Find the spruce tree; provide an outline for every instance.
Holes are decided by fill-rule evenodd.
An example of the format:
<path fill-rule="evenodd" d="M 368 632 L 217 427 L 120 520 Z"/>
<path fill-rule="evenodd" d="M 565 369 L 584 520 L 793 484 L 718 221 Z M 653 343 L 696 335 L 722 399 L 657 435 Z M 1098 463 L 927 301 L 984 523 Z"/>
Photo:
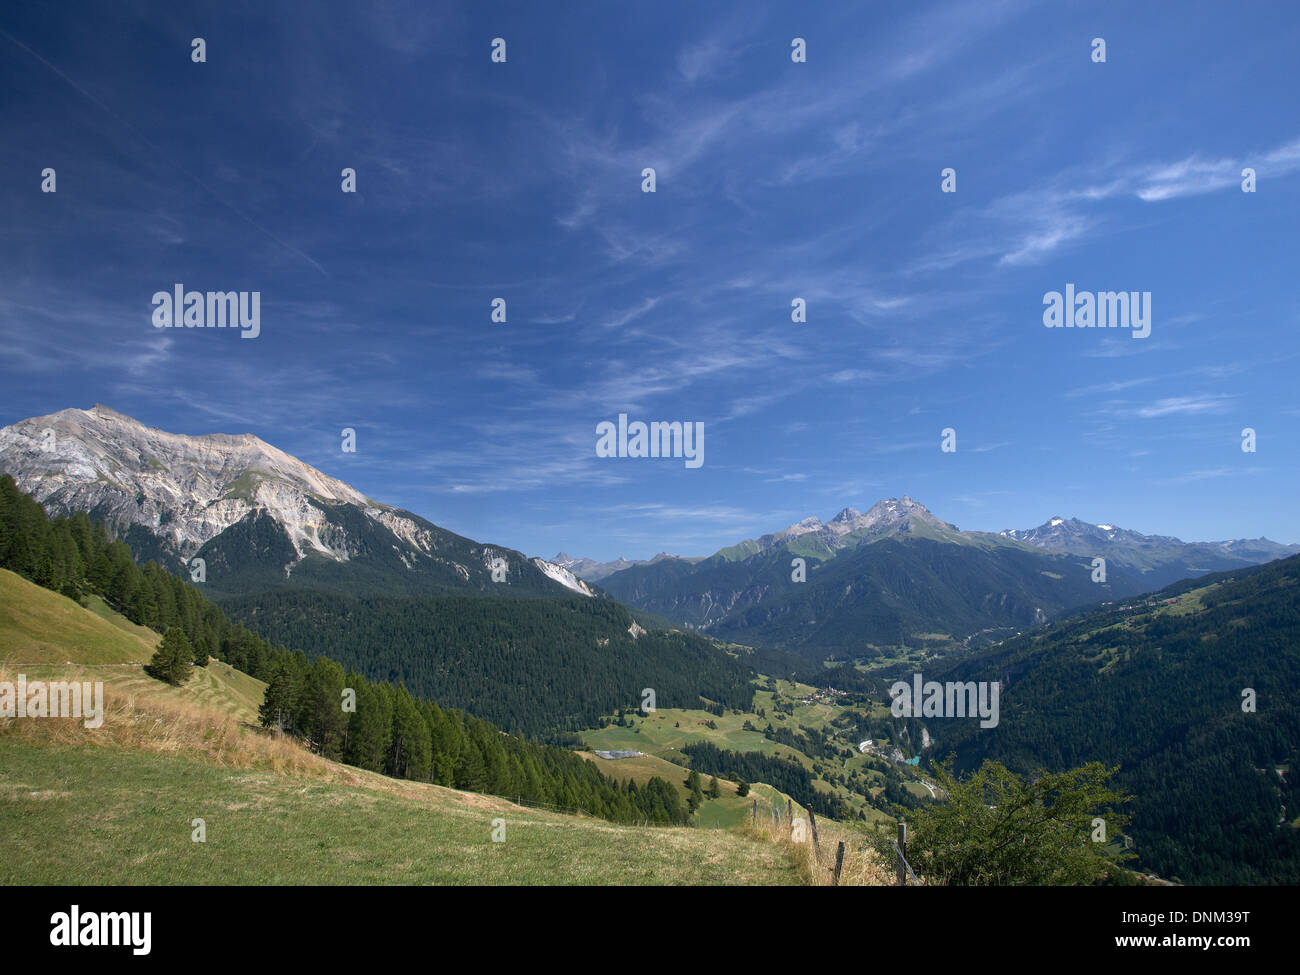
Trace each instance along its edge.
<path fill-rule="evenodd" d="M 299 705 L 303 716 L 302 726 L 308 737 L 309 745 L 327 758 L 337 759 L 342 757 L 344 739 L 350 715 L 342 710 L 342 694 L 345 684 L 345 673 L 339 664 L 326 658 L 319 658 L 306 675 Z"/>
<path fill-rule="evenodd" d="M 702 788 L 701 777 L 697 771 L 692 770 L 689 775 L 686 781 L 686 785 L 690 791 L 689 801 L 689 808 L 692 815 L 702 803 L 704 798 Z"/>
<path fill-rule="evenodd" d="M 172 684 L 179 685 L 189 678 L 192 671 L 193 648 L 181 627 L 173 626 L 165 634 L 156 651 L 148 668 L 148 672 L 156 678 Z"/>
<path fill-rule="evenodd" d="M 281 667 L 270 681 L 264 695 L 264 700 L 259 709 L 259 720 L 263 727 L 275 727 L 278 732 L 283 732 L 286 723 L 293 709 L 293 681 L 286 668 Z"/>
<path fill-rule="evenodd" d="M 388 700 L 357 674 L 349 673 L 346 681 L 357 690 L 356 711 L 349 716 L 344 757 L 344 762 L 372 771 L 381 771 L 390 742 L 392 719 L 391 709 Z"/>

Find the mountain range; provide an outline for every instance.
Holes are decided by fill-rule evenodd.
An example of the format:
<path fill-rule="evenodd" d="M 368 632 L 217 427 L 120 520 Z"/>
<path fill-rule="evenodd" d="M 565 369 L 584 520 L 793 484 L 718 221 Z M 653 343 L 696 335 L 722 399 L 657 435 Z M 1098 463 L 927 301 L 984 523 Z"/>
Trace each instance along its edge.
<path fill-rule="evenodd" d="M 1146 866 L 1190 882 L 1287 883 L 1300 860 L 1300 820 L 1295 819 L 1296 648 L 1300 555 L 1269 539 L 1193 542 L 1055 516 L 1035 529 L 965 532 L 907 496 L 798 523 L 697 559 L 664 554 L 602 574 L 599 588 L 577 576 L 603 567 L 564 556 L 545 561 L 455 535 L 409 512 L 386 506 L 252 436 L 183 436 L 152 429 L 103 406 L 29 419 L 0 430 L 0 492 L 11 541 L 26 529 L 60 555 L 59 540 L 77 538 L 77 521 L 41 533 L 16 491 L 28 492 L 54 515 L 88 512 L 145 557 L 180 572 L 205 558 L 207 587 L 224 613 L 276 648 L 304 648 L 376 682 L 398 682 L 414 694 L 492 721 L 504 730 L 564 745 L 655 689 L 659 707 L 741 711 L 754 706 L 758 674 L 792 676 L 858 690 L 923 668 L 928 679 L 1000 681 L 1003 714 L 996 727 L 929 720 L 906 740 L 935 741 L 966 772 L 991 757 L 1025 773 L 1097 760 L 1120 768 L 1120 785 L 1136 794 L 1131 839 Z M 95 558 L 80 569 L 145 622 L 166 604 L 122 583 L 112 563 Z M 233 628 L 213 648 L 229 659 L 252 659 L 250 634 Z M 847 666 L 828 676 L 823 664 L 835 658 L 875 662 L 869 675 Z M 135 585 L 157 586 L 162 574 L 146 566 Z M 491 578 L 504 562 L 508 582 Z"/>
<path fill-rule="evenodd" d="M 561 551 L 548 561 L 568 570 L 578 578 L 591 582 L 597 582 L 616 572 L 639 565 L 649 564 L 666 559 L 676 559 L 682 557 L 661 553 L 648 560 L 629 560 L 622 557 L 606 562 L 601 562 L 585 557 L 575 558 Z M 689 559 L 685 561 L 699 561 Z"/>
<path fill-rule="evenodd" d="M 877 502 L 864 513 L 847 507 L 826 523 L 812 516 L 782 530 L 722 548 L 707 558 L 686 559 L 664 556 L 601 576 L 601 587 L 616 598 L 665 618 L 727 640 L 788 648 L 812 655 L 871 656 L 886 647 L 982 642 L 1039 624 L 1067 610 L 1156 589 L 1180 579 L 1262 563 L 1300 552 L 1300 548 L 1263 539 L 1197 543 L 1056 517 L 1038 528 L 994 533 L 961 530 L 907 495 Z"/>
<path fill-rule="evenodd" d="M 1261 563 L 1287 557 L 1300 551 L 1300 546 L 1277 543 L 1265 538 L 1207 542 L 1185 542 L 1173 536 L 1148 535 L 1107 524 L 1094 525 L 1075 519 L 1056 516 L 1038 527 L 1022 531 L 1011 529 L 1000 532 L 1001 536 L 1046 550 L 1092 556 L 1097 555 L 1150 571 L 1155 578 L 1172 573 L 1191 575 L 1206 571 L 1205 566 L 1214 565 L 1214 571 L 1232 567 L 1223 563 L 1244 565 Z"/>
<path fill-rule="evenodd" d="M 105 406 L 35 417 L 0 429 L 0 470 L 53 517 L 85 513 L 127 544 L 137 561 L 151 560 L 191 581 L 231 619 L 277 646 L 303 650 L 312 660 L 325 655 L 375 681 L 398 681 L 414 693 L 495 721 L 505 730 L 557 741 L 621 707 L 636 707 L 642 688 L 654 687 L 663 706 L 701 707 L 706 700 L 745 707 L 753 693 L 751 666 L 694 633 L 672 632 L 643 613 L 619 604 L 563 567 L 509 548 L 463 538 L 407 511 L 382 504 L 251 435 L 184 436 L 153 429 Z M 204 559 L 203 579 L 195 579 L 195 559 Z"/>
<path fill-rule="evenodd" d="M 725 547 L 705 558 L 661 554 L 648 561 L 530 558 L 509 547 L 466 539 L 412 513 L 381 503 L 250 434 L 186 436 L 151 428 L 104 405 L 23 420 L 0 430 L 0 468 L 53 515 L 87 512 L 128 543 L 139 559 L 154 559 L 172 571 L 191 570 L 202 559 L 205 591 L 220 601 L 244 597 L 229 610 L 244 621 L 272 619 L 265 594 L 290 589 L 353 597 L 505 596 L 614 598 L 659 620 L 737 644 L 794 651 L 812 658 L 868 658 L 898 647 L 972 646 L 1003 638 L 1075 609 L 1159 588 L 1180 579 L 1253 565 L 1300 551 L 1265 539 L 1194 543 L 1056 516 L 1037 528 L 993 533 L 960 530 L 908 496 L 878 501 L 864 512 L 847 506 L 827 522 L 810 516 L 786 528 Z M 321 620 L 335 618 L 338 606 L 316 613 Z M 309 636 L 283 619 L 284 633 Z M 1093 561 L 1105 559 L 1104 578 Z"/>
<path fill-rule="evenodd" d="M 195 558 L 203 559 L 207 586 L 214 595 L 256 592 L 286 584 L 353 593 L 420 594 L 476 592 L 497 595 L 595 595 L 595 590 L 565 568 L 500 545 L 483 544 L 449 532 L 416 515 L 378 502 L 250 434 L 186 436 L 151 428 L 98 403 L 89 410 L 70 409 L 21 421 L 0 430 L 0 468 L 54 515 L 86 511 L 129 544 L 139 558 L 153 558 L 173 571 L 191 567 Z"/>
<path fill-rule="evenodd" d="M 1274 542 L 1266 538 L 1190 543 L 1171 536 L 1149 535 L 1107 524 L 1093 525 L 1078 519 L 1055 516 L 1036 528 L 1001 530 L 999 537 L 1051 552 L 1096 556 L 1157 572 L 1156 578 L 1174 571 L 1178 577 L 1225 568 L 1221 563 L 1253 565 L 1298 553 L 1300 546 Z M 808 557 L 826 559 L 847 548 L 896 533 L 922 534 L 949 541 L 988 537 L 986 532 L 965 532 L 935 516 L 922 504 L 907 496 L 879 501 L 864 514 L 851 507 L 844 508 L 827 523 L 813 515 L 779 531 L 722 548 L 713 555 L 734 562 L 777 548 Z M 569 569 L 577 576 L 594 582 L 629 568 L 674 559 L 695 564 L 706 561 L 706 557 L 687 558 L 661 553 L 648 560 L 617 559 L 606 563 L 561 553 L 550 560 Z M 1174 565 L 1184 565 L 1187 569 L 1169 569 Z"/>

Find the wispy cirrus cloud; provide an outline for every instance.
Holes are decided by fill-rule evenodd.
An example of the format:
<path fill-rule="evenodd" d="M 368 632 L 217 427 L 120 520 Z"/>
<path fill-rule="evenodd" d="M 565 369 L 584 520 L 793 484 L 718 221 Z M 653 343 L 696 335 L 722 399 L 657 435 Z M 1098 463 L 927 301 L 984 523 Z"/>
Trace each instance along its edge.
<path fill-rule="evenodd" d="M 1235 396 L 1220 394 L 1166 397 L 1149 404 L 1135 408 L 1132 414 L 1144 418 L 1154 418 L 1175 415 L 1194 415 L 1226 412 L 1233 404 Z"/>
<path fill-rule="evenodd" d="M 1267 450 L 1294 453 L 1292 229 L 1276 215 L 1296 208 L 1300 146 L 1284 86 L 1293 53 L 1280 42 L 1300 15 L 1279 9 L 1270 31 L 1245 29 L 1232 11 L 1127 25 L 1123 48 L 1149 55 L 1092 65 L 1078 19 L 1058 5 L 1020 2 L 813 6 L 774 2 L 732 13 L 686 2 L 648 13 L 618 4 L 517 9 L 500 24 L 470 5 L 355 7 L 326 0 L 313 17 L 286 6 L 226 5 L 211 27 L 242 40 L 204 67 L 184 58 L 194 28 L 181 11 L 105 7 L 63 24 L 17 5 L 3 28 L 64 73 L 64 79 L 1 37 L 0 88 L 16 93 L 0 148 L 6 233 L 0 243 L 0 404 L 16 419 L 53 400 L 104 401 L 155 425 L 255 433 L 373 495 L 485 537 L 540 551 L 642 556 L 667 546 L 701 551 L 888 494 L 967 504 L 990 528 L 1018 522 L 1022 500 L 1084 496 L 1141 526 L 1149 510 L 1195 527 L 1222 516 L 1254 536 L 1297 521 L 1284 503 L 1224 504 L 1234 480 L 1217 473 L 1241 420 L 1268 431 Z M 243 344 L 149 327 L 148 294 L 174 282 L 263 290 L 263 337 Z M 1158 291 L 1153 337 L 1044 333 L 1039 296 L 1069 280 Z M 596 459 L 595 424 L 621 413 L 706 423 L 705 468 Z M 1124 487 L 1173 474 L 1188 479 L 1153 505 Z M 939 430 L 951 424 L 961 432 L 959 453 L 939 459 Z M 31 177 L 58 165 L 59 195 L 39 194 Z M 487 38 L 508 36 L 509 62 L 489 62 Z M 1260 195 L 1239 195 L 1240 169 L 1258 170 Z M 339 453 L 340 427 L 359 429 L 359 452 Z M 340 193 L 340 167 L 357 168 L 358 194 Z M 808 40 L 808 63 L 789 61 L 792 34 Z M 959 192 L 940 193 L 940 170 L 957 169 Z M 509 323 L 488 320 L 493 298 L 509 301 Z M 658 193 L 640 192 L 644 166 L 658 169 Z M 792 299 L 807 302 L 807 321 L 791 320 Z M 1280 494 L 1279 478 L 1260 473 L 1257 483 Z"/>

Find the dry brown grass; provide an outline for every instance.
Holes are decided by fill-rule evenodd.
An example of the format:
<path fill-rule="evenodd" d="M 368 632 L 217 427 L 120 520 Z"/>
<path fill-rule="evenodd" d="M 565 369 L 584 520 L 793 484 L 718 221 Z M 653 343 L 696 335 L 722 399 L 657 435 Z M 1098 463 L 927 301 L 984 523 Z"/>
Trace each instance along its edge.
<path fill-rule="evenodd" d="M 104 747 L 192 757 L 223 767 L 266 771 L 369 789 L 417 800 L 428 800 L 434 790 L 440 802 L 452 801 L 481 809 L 518 811 L 518 807 L 508 801 L 407 780 L 400 780 L 321 758 L 291 737 L 278 738 L 264 730 L 243 724 L 220 709 L 202 706 L 187 690 L 152 680 L 116 682 L 104 679 L 104 722 L 98 729 L 86 729 L 82 718 L 0 719 L 0 736 L 46 747 Z M 57 675 L 43 669 L 40 680 L 103 680 L 103 669 L 63 668 Z M 16 681 L 17 671 L 0 662 L 0 681 Z"/>
<path fill-rule="evenodd" d="M 104 681 L 104 722 L 98 729 L 85 728 L 82 718 L 0 719 L 0 734 L 35 744 L 127 748 L 164 754 L 197 756 L 211 763 L 232 768 L 259 768 L 292 774 L 334 778 L 339 768 L 288 739 L 278 739 L 239 723 L 219 709 L 199 706 L 180 689 L 159 683 L 155 689 L 134 682 L 125 690 L 110 679 Z M 42 675 L 41 680 L 102 681 L 102 672 L 90 673 L 84 668 L 70 666 L 55 676 Z M 0 664 L 0 681 L 16 681 L 17 671 Z"/>
<path fill-rule="evenodd" d="M 571 819 L 522 809 L 507 800 L 453 790 L 426 783 L 398 780 L 324 759 L 290 738 L 279 738 L 235 720 L 226 711 L 204 706 L 191 692 L 152 680 L 104 680 L 104 723 L 97 729 L 85 729 L 82 718 L 0 719 L 0 736 L 42 747 L 94 747 L 133 750 L 190 757 L 222 767 L 276 772 L 282 775 L 353 786 L 419 801 L 512 813 L 540 825 L 563 825 Z M 817 864 L 810 834 L 806 843 L 793 843 L 788 821 L 778 826 L 765 817 L 759 825 L 746 825 L 743 836 L 770 845 L 771 854 L 752 850 L 753 868 L 769 870 L 793 862 L 806 885 L 830 885 L 837 841 L 847 841 L 841 885 L 886 885 L 893 882 L 890 870 L 880 865 L 864 847 L 860 836 L 819 820 L 822 864 Z M 733 832 L 658 829 L 648 832 L 674 856 L 688 856 L 705 862 L 733 855 L 735 839 Z M 56 674 L 41 672 L 41 680 L 103 680 L 103 670 L 71 666 Z M 618 836 L 627 828 L 592 820 L 584 827 Z M 17 670 L 0 663 L 0 681 L 16 681 Z"/>
<path fill-rule="evenodd" d="M 794 842 L 791 825 L 785 820 L 779 825 L 764 817 L 759 823 L 747 825 L 744 831 L 748 837 L 778 845 L 797 865 L 804 884 L 812 886 L 832 886 L 837 845 L 842 840 L 845 844 L 845 854 L 839 886 L 888 886 L 894 882 L 891 868 L 881 862 L 878 856 L 866 847 L 861 836 L 827 821 L 818 819 L 819 844 L 814 844 L 810 830 L 806 830 L 806 841 Z"/>

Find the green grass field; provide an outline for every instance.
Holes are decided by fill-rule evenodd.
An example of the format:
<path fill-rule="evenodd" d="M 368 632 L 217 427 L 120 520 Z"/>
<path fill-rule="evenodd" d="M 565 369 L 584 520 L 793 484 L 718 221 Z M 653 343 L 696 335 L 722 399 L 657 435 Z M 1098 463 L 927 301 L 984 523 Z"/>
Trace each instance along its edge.
<path fill-rule="evenodd" d="M 137 636 L 150 647 L 155 647 L 159 639 L 159 634 L 144 626 L 134 623 L 115 611 L 99 595 L 91 594 L 86 597 L 86 609 L 127 633 Z"/>
<path fill-rule="evenodd" d="M 152 656 L 160 635 L 136 625 L 113 613 L 99 600 L 92 600 L 92 610 L 82 607 L 67 597 L 40 587 L 7 570 L 0 569 L 0 660 L 19 667 L 37 663 L 62 664 L 68 661 L 84 664 L 147 662 Z"/>
<path fill-rule="evenodd" d="M 108 709 L 103 728 L 87 729 L 76 719 L 0 719 L 0 884 L 147 885 L 210 884 L 362 885 L 367 884 L 800 884 L 808 881 L 801 859 L 788 845 L 738 831 L 749 805 L 728 782 L 722 799 L 707 802 L 700 828 L 639 828 L 519 807 L 503 800 L 373 774 L 321 759 L 290 740 L 274 740 L 254 726 L 265 685 L 217 660 L 197 669 L 184 687 L 167 686 L 143 673 L 159 635 L 129 622 L 94 598 L 87 607 L 0 570 L 0 678 L 103 680 Z M 685 769 L 648 757 L 629 764 L 596 761 L 643 781 L 658 773 L 684 790 Z M 206 842 L 193 842 L 194 819 L 205 820 Z M 496 820 L 504 821 L 504 843 L 491 840 Z"/>
<path fill-rule="evenodd" d="M 642 782 L 656 774 L 669 780 L 685 795 L 686 769 L 672 760 L 681 758 L 680 749 L 691 741 L 706 740 L 721 748 L 739 752 L 757 752 L 795 761 L 811 771 L 815 761 L 801 751 L 767 739 L 761 731 L 744 730 L 746 721 L 754 728 L 785 727 L 798 734 L 804 728 L 833 730 L 832 723 L 845 712 L 840 704 L 811 699 L 817 688 L 804 684 L 775 679 L 775 691 L 763 688 L 756 691 L 752 711 L 738 714 L 728 710 L 720 716 L 698 709 L 659 708 L 649 713 L 634 712 L 625 716 L 629 726 L 608 725 L 580 733 L 589 750 L 634 750 L 646 753 L 639 757 L 615 760 L 594 759 L 605 773 Z M 708 828 L 726 828 L 741 824 L 750 807 L 747 801 L 734 803 L 734 784 L 726 784 L 721 799 L 707 801 L 697 814 L 697 823 Z M 855 813 L 862 812 L 870 822 L 893 822 L 891 817 L 867 804 L 863 798 L 846 788 L 814 778 L 813 787 L 820 791 L 839 795 Z M 853 757 L 828 759 L 827 764 L 846 773 L 861 770 L 872 761 L 857 751 L 857 742 L 838 735 L 836 744 L 853 751 Z M 869 709 L 875 716 L 888 716 L 888 705 L 876 701 Z M 930 792 L 918 783 L 910 792 L 928 796 Z M 867 775 L 879 777 L 878 773 L 868 770 Z"/>
<path fill-rule="evenodd" d="M 757 798 L 764 812 L 773 807 L 785 808 L 786 795 L 761 783 L 753 786 L 748 797 L 737 796 L 737 783 L 724 779 L 719 779 L 721 795 L 718 799 L 706 799 L 697 812 L 696 827 L 704 829 L 734 829 L 743 826 L 750 819 L 753 800 Z M 604 759 L 589 752 L 579 752 L 593 762 L 605 775 L 622 780 L 630 780 L 643 784 L 654 776 L 659 776 L 675 786 L 683 800 L 690 794 L 684 783 L 689 773 L 687 769 L 664 759 L 648 755 L 613 760 Z M 708 786 L 710 778 L 704 777 L 704 787 Z"/>
<path fill-rule="evenodd" d="M 422 784 L 398 782 L 358 772 L 362 785 L 307 780 L 265 771 L 224 768 L 191 758 L 94 747 L 35 748 L 0 737 L 0 883 L 98 885 L 241 884 L 800 884 L 798 868 L 782 847 L 731 832 L 702 829 L 640 829 L 516 807 L 507 802 Z M 206 843 L 192 842 L 193 819 L 206 820 Z M 505 842 L 492 842 L 493 820 L 504 819 Z"/>
<path fill-rule="evenodd" d="M 66 665 L 40 664 L 20 668 L 10 663 L 9 670 L 22 670 L 30 680 L 57 680 L 75 673 L 77 680 L 104 682 L 107 691 L 127 695 L 138 695 L 144 698 L 164 699 L 177 704 L 215 710 L 242 724 L 256 724 L 266 684 L 214 659 L 205 667 L 196 667 L 189 681 L 182 688 L 166 685 L 146 674 L 141 666 L 132 664 L 94 664 L 71 668 Z"/>

